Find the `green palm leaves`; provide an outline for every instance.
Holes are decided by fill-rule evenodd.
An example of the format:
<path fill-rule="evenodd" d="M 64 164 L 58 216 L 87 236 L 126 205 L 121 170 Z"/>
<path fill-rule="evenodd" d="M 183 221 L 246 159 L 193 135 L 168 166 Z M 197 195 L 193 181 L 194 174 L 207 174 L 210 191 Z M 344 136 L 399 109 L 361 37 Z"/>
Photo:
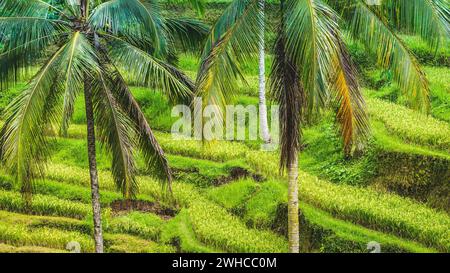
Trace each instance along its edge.
<path fill-rule="evenodd" d="M 378 64 L 392 71 L 396 82 L 409 99 L 411 107 L 424 111 L 428 111 L 429 105 L 428 82 L 415 57 L 397 35 L 394 28 L 418 33 L 432 45 L 436 47 L 445 43 L 449 33 L 449 11 L 444 0 L 389 0 L 383 1 L 381 6 L 369 6 L 365 0 L 342 1 L 332 0 L 285 0 L 280 3 L 285 6 L 279 14 L 281 25 L 275 49 L 275 62 L 272 77 L 275 98 L 281 99 L 280 92 L 294 87 L 282 87 L 280 83 L 284 77 L 279 74 L 287 64 L 292 67 L 284 70 L 296 74 L 302 87 L 295 92 L 304 92 L 301 96 L 302 119 L 306 120 L 325 107 L 331 106 L 335 109 L 346 149 L 349 153 L 351 147 L 359 141 L 359 136 L 365 137 L 368 132 L 367 118 L 364 109 L 364 101 L 357 81 L 356 70 L 344 44 L 342 30 L 344 26 L 349 26 L 354 37 L 360 40 L 371 50 L 378 54 Z M 256 1 L 248 0 L 234 0 L 220 18 L 211 31 L 205 46 L 201 64 L 197 79 L 197 93 L 202 95 L 206 104 L 212 104 L 222 107 L 233 95 L 238 80 L 242 80 L 239 64 L 252 58 L 256 52 L 259 9 Z M 333 8 L 337 9 L 351 24 L 344 24 Z M 291 105 L 296 109 L 300 105 Z"/>
<path fill-rule="evenodd" d="M 112 171 L 117 187 L 126 198 L 132 198 L 138 193 L 138 185 L 135 179 L 137 169 L 134 157 L 138 151 L 142 154 L 148 171 L 163 182 L 172 182 L 171 172 L 164 154 L 143 114 L 127 86 L 120 71 L 125 69 L 131 72 L 134 82 L 162 90 L 174 101 L 190 99 L 194 88 L 191 80 L 167 61 L 177 52 L 170 45 L 180 44 L 179 49 L 192 50 L 206 34 L 206 26 L 195 20 L 169 19 L 162 17 L 157 0 L 132 0 L 88 1 L 89 10 L 82 11 L 76 1 L 63 1 L 56 7 L 41 0 L 6 0 L 0 2 L 0 81 L 3 85 L 17 80 L 22 71 L 27 71 L 38 65 L 43 65 L 23 92 L 5 110 L 5 124 L 0 134 L 1 158 L 3 163 L 21 185 L 25 196 L 30 197 L 32 190 L 32 181 L 43 174 L 49 150 L 47 132 L 58 130 L 64 134 L 70 125 L 76 99 L 86 84 L 92 87 L 92 96 L 96 129 L 99 143 L 112 155 Z"/>
<path fill-rule="evenodd" d="M 378 54 L 378 63 L 385 68 L 389 68 L 393 71 L 394 79 L 409 100 L 412 106 L 423 111 L 428 111 L 429 107 L 429 88 L 425 75 L 420 68 L 419 63 L 407 47 L 383 19 L 378 16 L 373 10 L 362 1 L 359 1 L 355 8 L 355 13 L 352 26 L 354 35 L 363 41 L 369 49 Z"/>

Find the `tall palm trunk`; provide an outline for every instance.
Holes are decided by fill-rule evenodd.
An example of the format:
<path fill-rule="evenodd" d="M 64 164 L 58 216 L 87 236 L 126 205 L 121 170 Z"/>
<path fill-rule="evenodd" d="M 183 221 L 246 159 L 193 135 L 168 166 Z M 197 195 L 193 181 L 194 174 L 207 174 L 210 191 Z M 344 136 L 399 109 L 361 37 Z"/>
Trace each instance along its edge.
<path fill-rule="evenodd" d="M 259 114 L 261 135 L 265 143 L 270 143 L 271 139 L 268 127 L 267 112 L 265 92 L 266 88 L 265 69 L 265 42 L 264 38 L 265 32 L 265 23 L 264 14 L 265 4 L 265 0 L 258 1 L 262 11 L 262 19 L 260 32 L 259 51 Z"/>
<path fill-rule="evenodd" d="M 296 152 L 292 162 L 289 163 L 288 172 L 288 232 L 289 248 L 289 252 L 294 253 L 299 253 L 299 222 L 298 189 L 298 157 Z"/>
<path fill-rule="evenodd" d="M 85 80 L 84 86 L 85 100 L 86 113 L 87 125 L 87 139 L 88 153 L 89 165 L 91 188 L 91 193 L 93 212 L 94 229 L 94 233 L 95 249 L 97 253 L 103 253 L 103 240 L 101 218 L 101 212 L 99 190 L 98 175 L 97 171 L 96 154 L 95 134 L 94 123 L 94 118 L 92 100 L 92 88 L 91 84 L 89 80 Z"/>

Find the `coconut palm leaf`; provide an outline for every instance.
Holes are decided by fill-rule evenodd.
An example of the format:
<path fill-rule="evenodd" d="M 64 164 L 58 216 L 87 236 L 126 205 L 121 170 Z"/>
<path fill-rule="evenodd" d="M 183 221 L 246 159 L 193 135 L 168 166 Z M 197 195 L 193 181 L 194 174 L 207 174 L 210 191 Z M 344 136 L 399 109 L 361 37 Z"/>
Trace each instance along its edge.
<path fill-rule="evenodd" d="M 272 70 L 270 76 L 270 92 L 279 105 L 280 117 L 280 170 L 283 171 L 292 162 L 299 150 L 301 133 L 300 128 L 302 120 L 302 114 L 305 103 L 305 91 L 300 80 L 300 73 L 296 66 L 294 61 L 287 51 L 285 26 L 282 22 L 278 30 L 278 35 L 274 50 L 274 58 L 272 66 Z"/>
<path fill-rule="evenodd" d="M 381 17 L 381 15 L 372 10 L 363 0 L 358 0 L 355 7 L 352 28 L 353 35 L 361 40 L 368 48 L 377 53 L 379 65 L 392 70 L 395 81 L 409 100 L 410 106 L 425 112 L 429 110 L 429 86 L 425 74 L 421 69 L 417 60 L 400 38 L 396 35 L 394 31 Z"/>
<path fill-rule="evenodd" d="M 359 86 L 357 78 L 358 74 L 349 54 L 342 40 L 337 36 L 338 53 L 333 60 L 333 67 L 336 69 L 335 76 L 331 78 L 331 88 L 335 105 L 337 105 L 336 120 L 340 126 L 340 131 L 344 146 L 344 150 L 347 155 L 351 155 L 351 150 L 355 145 L 353 144 L 362 144 L 368 137 L 370 129 L 367 115 L 365 111 L 366 105 Z"/>
<path fill-rule="evenodd" d="M 63 94 L 64 86 L 60 80 L 60 72 L 61 66 L 73 50 L 71 45 L 75 43 L 81 45 L 76 48 L 80 51 L 75 53 L 78 59 L 74 62 L 82 62 L 83 66 L 73 66 L 73 74 L 85 73 L 87 65 L 93 71 L 95 71 L 96 63 L 93 51 L 85 38 L 80 33 L 74 33 L 70 41 L 58 49 L 42 68 L 30 82 L 26 90 L 21 93 L 5 110 L 5 124 L 2 130 L 1 149 L 2 160 L 9 171 L 15 175 L 17 181 L 21 181 L 23 190 L 27 195 L 31 194 L 31 182 L 37 176 L 42 174 L 44 169 L 46 159 L 48 156 L 48 150 L 47 141 L 44 132 L 57 126 L 62 109 L 58 104 Z M 77 79 L 73 78 L 70 83 L 75 84 Z"/>
<path fill-rule="evenodd" d="M 330 64 L 337 53 L 336 36 L 338 32 L 337 17 L 333 10 L 320 1 L 314 0 L 295 1 L 291 0 L 286 2 L 286 46 L 297 66 L 302 68 L 301 75 L 301 80 L 307 93 L 307 110 L 304 114 L 308 117 L 322 107 L 326 105 L 329 100 L 328 81 L 332 72 Z"/>
<path fill-rule="evenodd" d="M 56 12 L 61 15 L 65 15 L 64 12 L 53 5 L 47 2 L 40 0 L 2 0 L 0 4 L 0 13 L 2 16 L 9 17 L 15 16 L 32 17 L 34 16 L 39 17 L 45 17 L 48 13 L 49 10 Z"/>
<path fill-rule="evenodd" d="M 97 56 L 89 42 L 85 36 L 79 32 L 75 32 L 66 49 L 62 57 L 60 68 L 61 75 L 59 79 L 62 85 L 64 91 L 63 104 L 62 119 L 60 131 L 61 135 L 65 135 L 69 126 L 70 121 L 73 114 L 75 100 L 79 92 L 82 90 L 86 74 L 94 75 L 99 73 L 100 69 L 98 66 Z"/>
<path fill-rule="evenodd" d="M 157 178 L 162 182 L 162 185 L 167 186 L 171 191 L 172 173 L 167 160 L 161 147 L 157 141 L 155 136 L 136 100 L 134 98 L 118 69 L 116 67 L 112 73 L 112 80 L 115 87 L 114 90 L 114 96 L 128 116 L 135 123 L 138 138 L 139 148 L 142 154 L 148 173 Z"/>

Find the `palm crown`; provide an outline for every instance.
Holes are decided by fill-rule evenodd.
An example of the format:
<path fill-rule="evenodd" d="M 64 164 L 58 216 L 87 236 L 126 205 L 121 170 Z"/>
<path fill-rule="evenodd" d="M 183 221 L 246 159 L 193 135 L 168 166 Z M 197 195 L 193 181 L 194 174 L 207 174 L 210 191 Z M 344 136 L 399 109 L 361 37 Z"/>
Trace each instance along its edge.
<path fill-rule="evenodd" d="M 113 0 L 109 1 L 93 0 L 66 0 L 46 2 L 39 0 L 2 0 L 0 4 L 0 81 L 3 86 L 15 81 L 27 72 L 40 65 L 40 67 L 25 89 L 5 110 L 5 123 L 1 133 L 1 158 L 7 168 L 21 184 L 23 193 L 30 195 L 32 188 L 32 180 L 43 173 L 45 160 L 48 156 L 47 130 L 59 130 L 61 134 L 66 132 L 70 122 L 76 98 L 86 85 L 92 90 L 92 101 L 98 138 L 104 147 L 112 156 L 112 171 L 115 182 L 126 198 L 132 198 L 137 193 L 135 151 L 140 151 L 148 168 L 158 179 L 171 183 L 171 172 L 164 154 L 137 103 L 130 92 L 121 71 L 130 72 L 126 75 L 137 84 L 160 89 L 172 100 L 184 100 L 190 97 L 194 88 L 190 79 L 172 65 L 177 49 L 188 50 L 198 45 L 207 30 L 204 25 L 195 20 L 166 18 L 162 17 L 157 0 Z"/>

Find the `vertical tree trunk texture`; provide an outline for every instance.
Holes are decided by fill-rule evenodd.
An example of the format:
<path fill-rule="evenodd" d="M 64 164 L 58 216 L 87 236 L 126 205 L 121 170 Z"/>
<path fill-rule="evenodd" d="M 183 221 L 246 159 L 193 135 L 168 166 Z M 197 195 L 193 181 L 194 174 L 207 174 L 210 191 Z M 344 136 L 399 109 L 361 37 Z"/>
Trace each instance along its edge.
<path fill-rule="evenodd" d="M 294 253 L 299 253 L 299 218 L 298 195 L 298 158 L 297 153 L 289 165 L 288 170 L 288 232 L 289 248 L 289 252 Z"/>
<path fill-rule="evenodd" d="M 260 0 L 259 4 L 261 8 L 263 13 L 260 32 L 261 38 L 259 42 L 259 111 L 260 125 L 261 135 L 265 143 L 270 143 L 271 139 L 268 127 L 267 112 L 265 92 L 266 88 L 265 69 L 265 43 L 264 39 L 265 31 L 265 20 L 264 18 L 265 0 Z"/>
<path fill-rule="evenodd" d="M 94 233 L 95 249 L 96 253 L 103 253 L 103 240 L 101 218 L 101 212 L 99 190 L 98 175 L 97 171 L 96 154 L 95 132 L 94 123 L 94 118 L 92 100 L 92 88 L 91 84 L 89 80 L 85 80 L 84 86 L 85 100 L 86 113 L 87 125 L 87 141 L 88 151 L 89 167 L 91 187 L 91 193 L 93 212 L 94 229 Z"/>

